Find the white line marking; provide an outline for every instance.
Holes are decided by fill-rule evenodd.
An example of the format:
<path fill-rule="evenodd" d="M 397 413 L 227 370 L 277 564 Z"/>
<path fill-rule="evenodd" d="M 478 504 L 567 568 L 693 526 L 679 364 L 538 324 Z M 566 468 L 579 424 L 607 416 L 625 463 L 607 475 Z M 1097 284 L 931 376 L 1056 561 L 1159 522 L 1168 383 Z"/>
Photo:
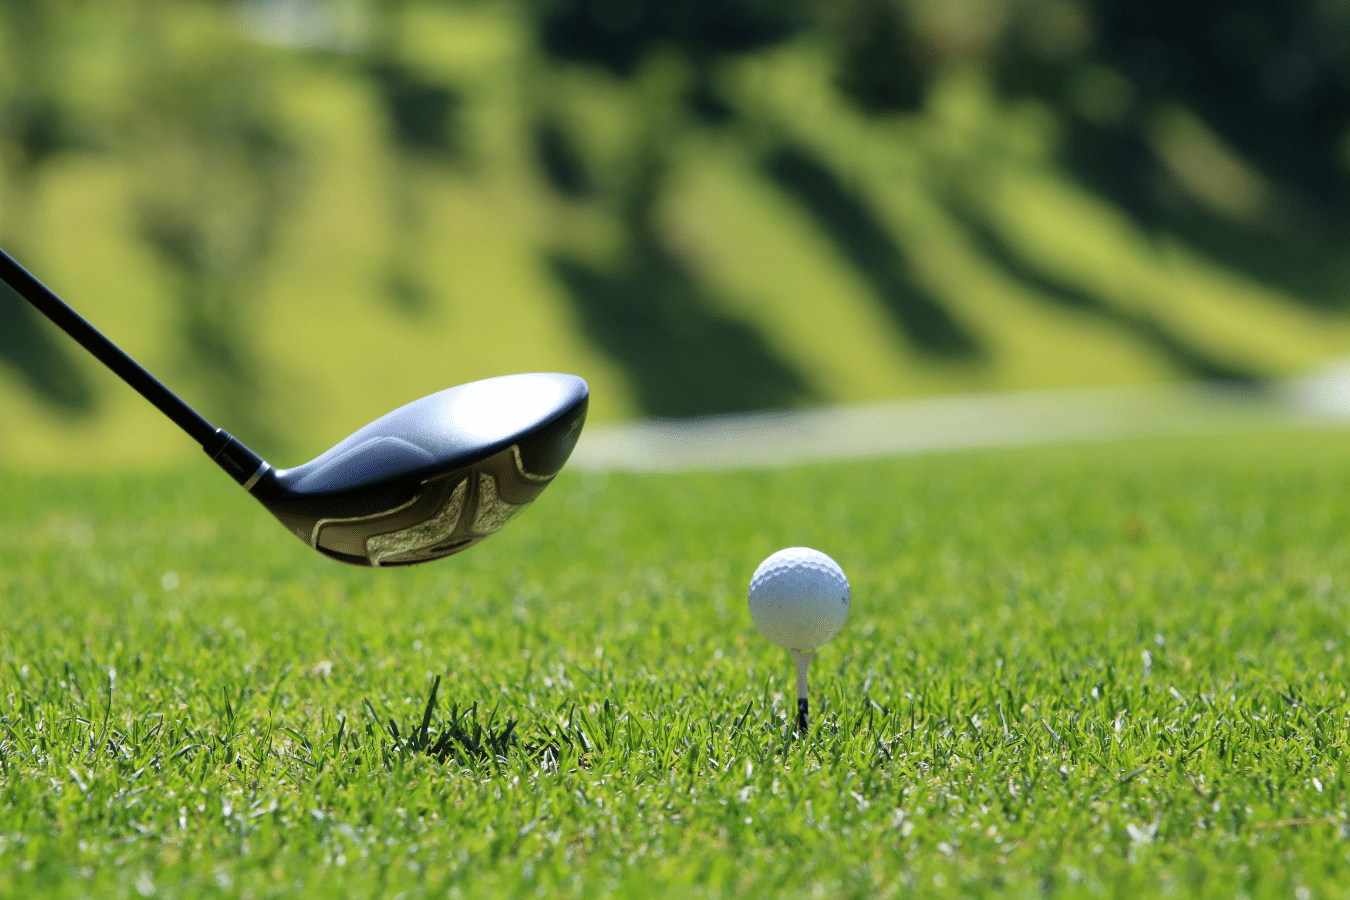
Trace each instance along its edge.
<path fill-rule="evenodd" d="M 928 398 L 812 409 L 681 420 L 652 420 L 590 427 L 584 431 L 569 464 L 587 470 L 665 471 L 767 467 L 831 460 L 966 449 L 1096 441 L 1163 435 L 1236 433 L 1289 428 L 1350 429 L 1350 363 L 1342 361 L 1308 377 L 1271 382 L 1260 388 L 1198 383 L 1075 389 Z"/>

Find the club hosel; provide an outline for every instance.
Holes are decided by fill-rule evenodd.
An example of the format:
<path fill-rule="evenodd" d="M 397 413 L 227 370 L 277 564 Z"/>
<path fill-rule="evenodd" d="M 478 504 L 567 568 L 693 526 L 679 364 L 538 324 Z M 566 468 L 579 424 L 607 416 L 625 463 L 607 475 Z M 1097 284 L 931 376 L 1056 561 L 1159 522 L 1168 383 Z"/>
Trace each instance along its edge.
<path fill-rule="evenodd" d="M 242 486 L 250 491 L 270 466 L 259 456 L 223 429 L 216 429 L 213 441 L 203 445 L 203 449 L 213 460 Z"/>

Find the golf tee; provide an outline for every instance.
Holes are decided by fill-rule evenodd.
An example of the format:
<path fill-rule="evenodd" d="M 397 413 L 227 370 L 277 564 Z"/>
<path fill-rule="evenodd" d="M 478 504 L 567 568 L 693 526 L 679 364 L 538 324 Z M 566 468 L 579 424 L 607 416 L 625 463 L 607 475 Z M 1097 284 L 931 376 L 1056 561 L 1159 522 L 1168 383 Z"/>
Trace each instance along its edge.
<path fill-rule="evenodd" d="M 809 664 L 816 652 L 792 650 L 791 653 L 796 670 L 797 682 L 797 727 L 799 731 L 805 733 L 808 729 L 808 670 Z"/>

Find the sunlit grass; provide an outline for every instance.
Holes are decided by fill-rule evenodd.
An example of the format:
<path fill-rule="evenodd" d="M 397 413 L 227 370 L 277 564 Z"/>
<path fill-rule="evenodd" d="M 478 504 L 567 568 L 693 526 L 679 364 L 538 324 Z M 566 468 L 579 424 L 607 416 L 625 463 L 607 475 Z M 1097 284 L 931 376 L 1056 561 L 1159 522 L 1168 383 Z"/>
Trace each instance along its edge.
<path fill-rule="evenodd" d="M 0 570 L 0 894 L 19 896 L 447 896 L 600 896 L 1077 895 L 1340 896 L 1346 882 L 1347 584 L 1346 436 L 1272 436 L 960 454 L 766 472 L 645 476 L 568 473 L 507 530 L 464 555 L 419 568 L 385 572 L 345 568 L 313 554 L 207 465 L 166 476 L 1 477 L 0 539 L 7 549 Z M 743 603 L 750 572 L 774 548 L 813 545 L 840 560 L 853 583 L 853 618 L 813 663 L 813 730 L 794 736 L 791 665 L 754 632 Z"/>
<path fill-rule="evenodd" d="M 1055 306 L 982 256 L 940 204 L 953 190 L 978 195 L 989 217 L 1028 260 L 1067 282 L 1155 318 L 1203 350 L 1266 374 L 1294 373 L 1350 349 L 1350 327 L 1343 316 L 1310 312 L 1295 300 L 1145 233 L 1071 181 L 1055 163 L 1057 125 L 1047 109 L 997 102 L 971 72 L 945 77 L 923 113 L 869 121 L 837 101 L 822 49 L 803 41 L 746 61 L 727 75 L 728 92 L 748 115 L 746 128 L 674 132 L 678 152 L 659 218 L 674 248 L 707 283 L 714 313 L 746 322 L 805 380 L 816 402 L 854 401 L 916 394 L 1148 382 L 1182 376 L 1158 350 L 1099 317 Z M 552 250 L 598 255 L 615 251 L 603 204 L 584 212 L 547 191 L 529 149 L 532 85 L 521 26 L 507 7 L 419 11 L 407 51 L 418 67 L 463 91 L 468 153 L 457 164 L 414 166 L 405 185 L 423 204 L 415 257 L 434 298 L 423 316 L 399 314 L 382 294 L 388 259 L 402 237 L 393 229 L 395 165 L 385 145 L 385 123 L 370 84 L 350 65 L 272 49 L 278 102 L 301 158 L 291 208 L 273 256 L 259 274 L 248 323 L 265 392 L 253 403 L 291 465 L 396 405 L 451 384 L 510 371 L 561 370 L 586 376 L 593 388 L 592 420 L 621 419 L 639 413 L 627 374 L 585 334 L 543 257 Z M 31 222 L 24 221 L 26 261 L 74 304 L 212 417 L 223 402 L 199 383 L 183 350 L 168 280 L 137 236 L 132 200 L 143 176 L 115 151 L 60 159 L 42 171 Z M 913 347 L 857 274 L 796 204 L 764 179 L 755 157 L 777 133 L 792 135 L 829 161 L 893 232 L 916 281 L 970 328 L 987 351 L 977 363 L 942 364 Z M 99 374 L 100 411 L 89 419 L 60 417 L 31 399 L 17 376 L 0 372 L 0 458 L 32 468 L 180 461 L 192 451 L 182 442 L 141 437 L 159 427 L 153 411 Z M 630 164 L 641 117 L 678 68 L 660 59 L 631 89 L 581 69 L 557 80 L 557 103 L 575 116 L 604 174 Z M 128 85 L 112 46 L 124 26 L 80 33 L 87 46 L 75 55 L 70 76 L 98 109 L 124 101 Z M 71 346 L 87 372 L 98 369 Z"/>

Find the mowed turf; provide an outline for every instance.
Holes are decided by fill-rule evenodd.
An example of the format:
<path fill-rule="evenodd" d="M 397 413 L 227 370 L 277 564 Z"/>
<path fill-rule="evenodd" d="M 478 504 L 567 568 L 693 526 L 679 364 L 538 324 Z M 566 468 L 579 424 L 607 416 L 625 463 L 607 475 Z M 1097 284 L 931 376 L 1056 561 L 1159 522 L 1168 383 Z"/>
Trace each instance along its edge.
<path fill-rule="evenodd" d="M 406 571 L 365 571 L 329 562 L 302 546 L 208 464 L 162 476 L 0 476 L 0 896 L 380 896 L 1107 896 L 1324 897 L 1350 894 L 1347 787 L 1350 434 L 1191 439 L 919 457 L 763 472 L 634 476 L 569 472 L 504 532 L 462 556 Z M 853 617 L 813 665 L 813 729 L 796 737 L 790 661 L 754 633 L 743 597 L 752 569 L 770 551 L 800 543 L 834 555 L 853 581 Z"/>

